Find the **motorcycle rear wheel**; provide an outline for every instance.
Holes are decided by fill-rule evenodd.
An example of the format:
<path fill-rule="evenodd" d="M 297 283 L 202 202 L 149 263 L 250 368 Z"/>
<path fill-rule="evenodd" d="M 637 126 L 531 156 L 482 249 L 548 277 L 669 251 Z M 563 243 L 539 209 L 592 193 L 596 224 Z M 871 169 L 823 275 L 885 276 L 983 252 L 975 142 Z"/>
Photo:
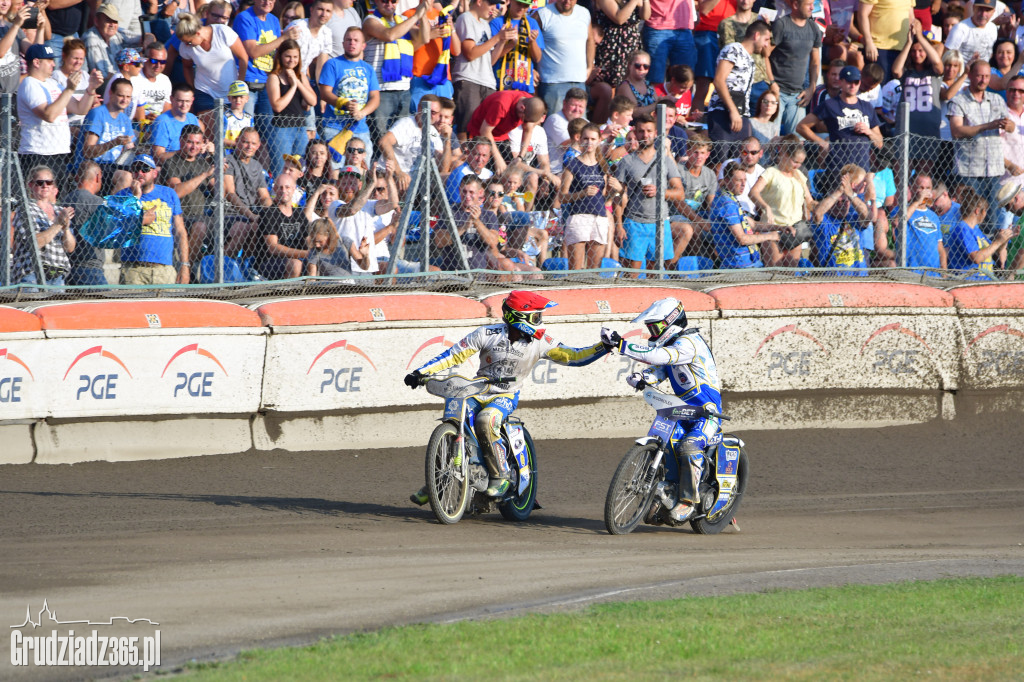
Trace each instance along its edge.
<path fill-rule="evenodd" d="M 532 512 L 535 504 L 537 492 L 537 468 L 535 450 L 531 436 L 524 426 L 523 430 L 527 451 L 527 458 L 531 479 L 526 489 L 521 493 L 513 493 L 506 496 L 503 501 L 499 503 L 498 508 L 502 516 L 509 521 L 520 522 L 526 521 Z M 512 453 L 510 445 L 506 443 L 509 461 L 513 471 L 517 471 L 518 466 Z M 518 474 L 513 479 L 512 483 L 518 491 Z"/>
<path fill-rule="evenodd" d="M 455 425 L 445 422 L 436 427 L 429 440 L 426 453 L 425 474 L 429 501 L 431 508 L 439 522 L 446 525 L 456 524 L 462 518 L 466 510 L 469 497 L 469 486 L 464 464 L 457 467 L 453 465 L 453 460 L 458 452 L 457 440 L 458 430 Z"/>
<path fill-rule="evenodd" d="M 627 453 L 619 465 L 613 477 L 607 494 L 604 515 L 606 528 L 611 535 L 622 535 L 630 533 L 643 519 L 655 496 L 657 483 L 665 478 L 664 466 L 659 464 L 658 470 L 654 472 L 650 471 L 658 448 L 653 442 L 645 445 L 634 445 Z"/>
<path fill-rule="evenodd" d="M 741 449 L 737 465 L 737 479 L 729 501 L 725 507 L 716 514 L 714 518 L 710 519 L 706 517 L 692 520 L 690 524 L 692 529 L 699 534 L 718 534 L 730 524 L 738 509 L 746 489 L 749 471 L 748 460 L 744 449 Z"/>

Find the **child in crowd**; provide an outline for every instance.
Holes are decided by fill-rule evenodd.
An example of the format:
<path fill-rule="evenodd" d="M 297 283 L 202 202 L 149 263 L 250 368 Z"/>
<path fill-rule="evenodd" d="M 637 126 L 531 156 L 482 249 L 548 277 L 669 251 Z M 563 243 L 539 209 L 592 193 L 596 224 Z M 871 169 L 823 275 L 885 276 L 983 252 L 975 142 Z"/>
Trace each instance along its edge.
<path fill-rule="evenodd" d="M 675 100 L 675 105 L 678 118 L 682 121 L 690 120 L 692 109 L 692 103 L 695 78 L 693 70 L 689 65 L 679 64 L 669 67 L 665 87 L 668 96 Z"/>
<path fill-rule="evenodd" d="M 580 117 L 569 122 L 567 128 L 568 138 L 564 144 L 564 151 L 562 155 L 563 168 L 568 161 L 579 156 L 581 152 L 579 143 L 581 134 L 583 129 L 588 123 L 585 118 Z"/>
<path fill-rule="evenodd" d="M 527 208 L 525 192 L 521 191 L 523 184 L 523 175 L 521 171 L 517 170 L 511 170 L 504 174 L 501 181 L 505 193 L 499 214 L 517 211 L 526 211 Z M 532 195 L 530 198 L 532 203 Z"/>
<path fill-rule="evenodd" d="M 314 221 L 318 218 L 326 218 L 328 209 L 332 204 L 340 199 L 339 191 L 336 185 L 331 183 L 325 183 L 317 186 L 315 190 L 309 195 L 304 209 L 304 213 L 308 221 Z"/>
<path fill-rule="evenodd" d="M 364 269 L 370 266 L 369 256 L 371 248 L 368 238 L 364 237 L 358 249 L 340 239 L 332 221 L 326 218 L 321 218 L 312 222 L 309 227 L 308 238 L 310 246 L 310 251 L 306 259 L 306 274 L 310 276 L 341 277 L 351 276 L 352 272 L 343 265 L 353 259 Z"/>
<path fill-rule="evenodd" d="M 253 125 L 253 116 L 244 111 L 250 97 L 248 85 L 243 81 L 234 81 L 229 88 L 228 97 L 229 106 L 224 115 L 224 142 L 226 148 L 233 149 L 242 130 Z M 213 130 L 209 123 L 205 129 Z"/>
<path fill-rule="evenodd" d="M 617 96 L 611 101 L 609 122 L 601 130 L 601 135 L 605 156 L 610 163 L 615 163 L 629 153 L 628 144 L 629 134 L 632 130 L 631 126 L 635 102 L 624 96 Z"/>

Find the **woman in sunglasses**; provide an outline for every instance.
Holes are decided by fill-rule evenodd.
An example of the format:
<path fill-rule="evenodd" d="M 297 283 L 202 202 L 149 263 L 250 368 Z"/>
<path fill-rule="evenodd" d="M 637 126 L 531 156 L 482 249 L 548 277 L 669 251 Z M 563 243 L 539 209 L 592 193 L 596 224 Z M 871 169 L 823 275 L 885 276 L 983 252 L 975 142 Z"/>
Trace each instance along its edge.
<path fill-rule="evenodd" d="M 657 98 L 657 93 L 649 78 L 651 65 L 651 56 L 643 50 L 637 50 L 630 55 L 628 59 L 629 66 L 625 78 L 618 86 L 615 91 L 615 96 L 624 96 L 635 102 L 634 116 L 652 112 Z"/>
<path fill-rule="evenodd" d="M 75 250 L 76 240 L 70 227 L 75 209 L 56 206 L 57 190 L 55 174 L 49 166 L 36 166 L 30 170 L 27 181 L 29 201 L 27 206 L 15 212 L 13 227 L 15 233 L 12 276 L 12 282 L 29 283 L 39 283 L 34 263 L 34 250 L 38 248 L 47 285 L 63 286 L 66 274 L 70 271 L 71 265 L 67 254 Z"/>

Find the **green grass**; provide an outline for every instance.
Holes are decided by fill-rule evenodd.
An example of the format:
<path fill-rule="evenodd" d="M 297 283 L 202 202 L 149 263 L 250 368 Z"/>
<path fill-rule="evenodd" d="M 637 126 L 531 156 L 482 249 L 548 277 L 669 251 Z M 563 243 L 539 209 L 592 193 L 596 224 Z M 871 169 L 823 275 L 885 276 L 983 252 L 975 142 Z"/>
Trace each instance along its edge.
<path fill-rule="evenodd" d="M 235 662 L 191 665 L 186 678 L 198 680 L 531 680 L 816 680 L 1024 680 L 1024 577 L 1004 577 L 992 579 L 963 579 L 760 593 L 745 595 L 597 605 L 578 612 L 546 616 L 537 615 L 445 625 L 415 625 L 328 639 L 307 647 L 244 652 Z"/>

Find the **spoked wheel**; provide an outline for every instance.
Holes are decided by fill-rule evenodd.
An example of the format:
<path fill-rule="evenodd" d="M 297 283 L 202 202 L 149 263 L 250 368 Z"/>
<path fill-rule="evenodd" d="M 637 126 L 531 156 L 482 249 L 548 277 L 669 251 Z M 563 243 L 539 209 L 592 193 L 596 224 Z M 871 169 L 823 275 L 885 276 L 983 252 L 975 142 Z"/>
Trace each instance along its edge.
<path fill-rule="evenodd" d="M 535 451 L 533 441 L 524 426 L 523 430 L 527 451 L 527 459 L 530 472 L 530 482 L 522 493 L 511 492 L 499 503 L 498 508 L 502 516 L 507 520 L 519 522 L 527 520 L 535 505 L 537 490 L 537 468 Z M 512 479 L 513 490 L 518 491 L 519 486 L 518 465 L 509 447 L 509 458 L 511 467 L 516 473 Z"/>
<path fill-rule="evenodd" d="M 642 521 L 654 498 L 657 483 L 664 479 L 664 468 L 660 464 L 656 471 L 651 469 L 657 452 L 657 445 L 653 443 L 643 445 L 634 445 L 627 453 L 619 465 L 613 477 L 607 494 L 604 515 L 606 528 L 611 535 L 629 534 Z"/>
<path fill-rule="evenodd" d="M 458 430 L 453 424 L 445 422 L 438 426 L 432 434 L 428 444 L 426 456 L 426 476 L 427 488 L 430 505 L 438 521 L 444 524 L 455 524 L 462 518 L 465 512 L 469 496 L 469 487 L 463 462 L 456 466 L 453 462 L 459 453 L 457 444 Z"/>
<path fill-rule="evenodd" d="M 729 502 L 718 512 L 714 516 L 695 519 L 690 522 L 691 527 L 697 534 L 717 534 L 730 524 L 739 507 L 746 488 L 749 471 L 747 457 L 744 449 L 741 449 L 737 465 L 737 478 Z M 712 461 L 705 459 L 706 465 L 714 465 Z"/>

